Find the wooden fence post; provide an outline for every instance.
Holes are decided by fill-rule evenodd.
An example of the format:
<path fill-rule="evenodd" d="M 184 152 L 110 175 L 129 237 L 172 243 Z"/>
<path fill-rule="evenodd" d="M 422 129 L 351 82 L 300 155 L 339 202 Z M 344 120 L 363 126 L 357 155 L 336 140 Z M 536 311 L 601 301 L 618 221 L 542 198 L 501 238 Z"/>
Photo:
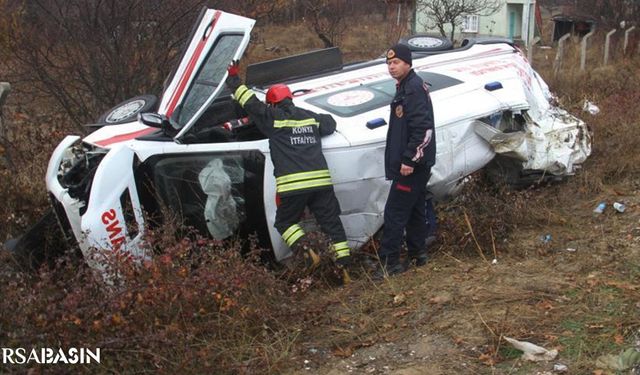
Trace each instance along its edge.
<path fill-rule="evenodd" d="M 613 29 L 606 34 L 605 45 L 604 54 L 604 58 L 603 65 L 607 65 L 608 64 L 609 56 L 610 40 L 612 34 L 613 35 L 617 30 L 618 29 Z"/>
<path fill-rule="evenodd" d="M 586 64 L 587 47 L 588 39 L 594 35 L 595 31 L 594 29 L 584 36 L 581 42 L 581 61 L 580 68 L 583 72 L 585 70 Z"/>
<path fill-rule="evenodd" d="M 564 52 L 564 48 L 565 42 L 571 35 L 572 34 L 568 33 L 564 35 L 558 40 L 558 48 L 554 62 L 553 67 L 554 72 L 554 76 L 558 76 L 557 75 L 562 65 L 563 56 Z"/>
<path fill-rule="evenodd" d="M 626 57 L 626 52 L 628 45 L 630 31 L 631 33 L 635 28 L 635 26 L 633 26 L 631 27 L 625 31 L 624 41 L 623 48 L 623 55 L 625 55 Z"/>

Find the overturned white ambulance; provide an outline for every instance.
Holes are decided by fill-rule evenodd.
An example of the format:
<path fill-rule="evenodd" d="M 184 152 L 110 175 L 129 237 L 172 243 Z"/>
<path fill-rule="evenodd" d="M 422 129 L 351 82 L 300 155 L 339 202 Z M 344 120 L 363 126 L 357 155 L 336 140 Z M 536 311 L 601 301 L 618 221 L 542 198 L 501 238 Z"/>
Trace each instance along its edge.
<path fill-rule="evenodd" d="M 87 137 L 67 136 L 53 152 L 45 178 L 57 218 L 67 235 L 76 241 L 90 265 L 101 269 L 101 253 L 118 252 L 137 258 L 146 256 L 141 245 L 146 231 L 160 221 L 163 212 L 172 212 L 187 224 L 218 239 L 244 237 L 256 232 L 261 243 L 272 248 L 278 261 L 290 254 L 273 225 L 276 211 L 276 186 L 267 140 L 250 124 L 232 132 L 219 125 L 234 119 L 234 104 L 224 84 L 228 62 L 241 57 L 248 44 L 253 20 L 207 8 L 201 14 L 185 52 L 157 104 L 151 95 L 131 99 L 104 115 L 97 129 Z M 493 161 L 519 181 L 531 181 L 545 176 L 558 177 L 571 175 L 591 153 L 591 136 L 586 123 L 551 104 L 547 86 L 515 46 L 500 40 L 467 40 L 461 48 L 442 51 L 414 51 L 413 69 L 430 85 L 437 130 L 437 159 L 429 185 L 436 198 L 454 194 L 465 177 Z M 342 212 L 341 216 L 352 248 L 359 248 L 383 225 L 383 208 L 390 184 L 384 179 L 384 151 L 387 126 L 378 119 L 387 119 L 395 85 L 382 59 L 344 66 L 338 49 L 330 49 L 248 66 L 246 81 L 258 93 L 264 93 L 272 83 L 287 83 L 293 91 L 295 105 L 331 115 L 337 120 L 337 132 L 323 139 L 324 150 Z M 154 112 L 155 116 L 137 116 L 141 112 Z"/>

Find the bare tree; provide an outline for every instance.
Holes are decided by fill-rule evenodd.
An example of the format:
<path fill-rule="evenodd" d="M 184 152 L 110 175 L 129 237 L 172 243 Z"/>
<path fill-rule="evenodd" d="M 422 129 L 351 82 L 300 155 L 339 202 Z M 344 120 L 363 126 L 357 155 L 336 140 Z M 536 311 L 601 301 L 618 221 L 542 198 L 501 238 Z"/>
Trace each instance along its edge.
<path fill-rule="evenodd" d="M 436 27 L 442 36 L 446 38 L 446 25 L 450 25 L 450 40 L 454 39 L 455 32 L 458 27 L 462 26 L 467 15 L 489 16 L 498 12 L 503 5 L 502 1 L 498 0 L 422 0 L 417 2 L 417 12 L 421 12 L 425 15 L 427 20 L 425 25 L 429 28 Z"/>
<path fill-rule="evenodd" d="M 345 20 L 346 7 L 349 3 L 339 0 L 305 0 L 304 4 L 307 16 L 306 21 L 321 40 L 326 48 L 336 46 L 343 35 L 347 28 Z"/>
<path fill-rule="evenodd" d="M 640 1 L 636 0 L 583 0 L 579 2 L 580 11 L 588 10 L 589 14 L 597 18 L 599 23 L 609 28 L 625 28 L 633 25 L 640 26 Z"/>
<path fill-rule="evenodd" d="M 416 0 L 378 0 L 375 2 L 384 4 L 385 8 L 385 12 L 383 14 L 383 19 L 385 22 L 387 30 L 387 37 L 389 40 L 393 40 L 409 33 L 410 29 L 410 25 L 416 4 Z"/>
<path fill-rule="evenodd" d="M 617 28 L 621 26 L 621 22 L 624 21 L 624 26 L 628 27 L 635 25 L 636 27 L 640 26 L 640 1 L 636 0 L 541 0 L 536 0 L 540 6 L 550 8 L 557 8 L 561 9 L 563 13 L 569 13 L 592 17 L 598 20 L 598 23 L 606 28 Z"/>
<path fill-rule="evenodd" d="M 57 104 L 78 125 L 94 121 L 97 114 L 125 99 L 143 93 L 160 93 L 163 80 L 173 67 L 203 2 L 196 0 L 170 0 L 158 2 L 149 0 L 32 0 L 25 2 L 15 0 L 7 2 L 0 11 L 1 17 L 10 17 L 13 21 L 10 26 L 0 31 L 8 36 L 8 48 L 0 49 L 0 61 L 10 73 L 9 78 L 23 88 L 28 87 L 55 100 Z"/>

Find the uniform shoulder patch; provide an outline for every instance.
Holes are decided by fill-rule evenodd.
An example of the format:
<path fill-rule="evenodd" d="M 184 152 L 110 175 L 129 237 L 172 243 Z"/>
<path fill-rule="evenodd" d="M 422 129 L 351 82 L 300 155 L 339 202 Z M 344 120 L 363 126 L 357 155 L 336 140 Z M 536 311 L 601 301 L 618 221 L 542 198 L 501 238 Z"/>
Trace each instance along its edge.
<path fill-rule="evenodd" d="M 404 113 L 403 112 L 403 107 L 400 103 L 395 109 L 395 113 L 396 117 L 401 118 L 402 118 Z"/>

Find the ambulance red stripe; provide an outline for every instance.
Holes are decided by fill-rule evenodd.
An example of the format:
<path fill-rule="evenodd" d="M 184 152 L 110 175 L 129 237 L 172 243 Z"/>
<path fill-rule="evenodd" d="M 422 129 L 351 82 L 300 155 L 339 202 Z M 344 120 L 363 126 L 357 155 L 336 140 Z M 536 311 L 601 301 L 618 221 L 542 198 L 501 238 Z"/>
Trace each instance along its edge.
<path fill-rule="evenodd" d="M 209 38 L 213 34 L 213 30 L 221 14 L 221 11 L 216 11 L 210 26 L 211 30 L 208 35 L 199 42 L 181 78 L 177 88 L 174 92 L 169 103 L 166 113 L 167 118 L 171 116 L 190 78 L 198 60 Z"/>
<path fill-rule="evenodd" d="M 111 144 L 125 141 L 137 138 L 138 137 L 149 134 L 153 132 L 158 129 L 149 127 L 149 128 L 144 129 L 129 133 L 121 134 L 102 140 L 95 142 L 95 144 L 103 147 Z"/>

